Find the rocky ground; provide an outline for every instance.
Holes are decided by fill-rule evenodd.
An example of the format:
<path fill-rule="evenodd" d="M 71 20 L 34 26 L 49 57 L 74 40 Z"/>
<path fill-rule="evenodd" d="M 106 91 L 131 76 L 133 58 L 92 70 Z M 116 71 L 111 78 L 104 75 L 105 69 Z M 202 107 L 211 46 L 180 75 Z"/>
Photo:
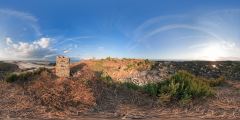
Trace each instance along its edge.
<path fill-rule="evenodd" d="M 192 119 L 196 120 L 201 119 L 240 119 L 240 62 L 224 62 L 190 61 L 181 62 L 171 61 L 154 61 L 130 59 L 105 59 L 103 60 L 90 60 L 82 61 L 77 63 L 71 64 L 72 77 L 67 79 L 59 79 L 50 74 L 45 73 L 31 78 L 35 81 L 26 84 L 16 83 L 8 83 L 4 81 L 0 81 L 0 119 L 85 119 L 89 120 L 102 119 L 169 119 Z M 208 78 L 216 78 L 223 76 L 227 79 L 225 84 L 214 88 L 216 95 L 206 101 L 197 100 L 186 106 L 180 106 L 173 104 L 164 105 L 158 103 L 154 97 L 150 97 L 149 95 L 121 88 L 111 87 L 100 82 L 93 82 L 99 78 L 98 74 L 103 73 L 110 76 L 113 80 L 123 82 L 130 81 L 135 83 L 141 85 L 151 82 L 156 82 L 165 80 L 179 70 L 185 70 L 197 76 L 200 76 Z M 93 96 L 96 100 L 96 105 L 85 110 L 83 106 L 74 107 L 74 103 L 80 101 L 88 104 L 92 104 Z M 91 88 L 79 89 L 87 87 L 83 83 L 78 81 L 84 81 L 87 80 L 93 80 L 92 87 Z M 57 106 L 61 106 L 61 110 L 57 109 L 52 109 Z"/>

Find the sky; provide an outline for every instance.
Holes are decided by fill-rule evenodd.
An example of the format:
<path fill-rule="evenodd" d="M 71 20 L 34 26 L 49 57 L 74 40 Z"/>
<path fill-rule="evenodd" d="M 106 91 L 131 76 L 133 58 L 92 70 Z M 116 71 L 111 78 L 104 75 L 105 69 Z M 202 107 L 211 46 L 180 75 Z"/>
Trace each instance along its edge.
<path fill-rule="evenodd" d="M 37 1 L 29 0 L 0 0 L 0 60 L 52 60 L 58 55 L 64 55 L 76 59 L 105 58 L 109 56 L 119 58 L 131 58 L 177 60 L 240 60 L 240 0 L 41 0 Z"/>

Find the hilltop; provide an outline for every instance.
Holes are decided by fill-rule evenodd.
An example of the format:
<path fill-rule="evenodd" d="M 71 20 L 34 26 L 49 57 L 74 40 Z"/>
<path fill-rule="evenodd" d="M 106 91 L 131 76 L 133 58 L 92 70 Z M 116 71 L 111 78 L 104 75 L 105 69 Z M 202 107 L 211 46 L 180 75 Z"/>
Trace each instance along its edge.
<path fill-rule="evenodd" d="M 160 118 L 167 119 L 230 119 L 240 119 L 240 62 L 226 61 L 213 62 L 207 61 L 154 61 L 138 59 L 124 59 L 108 58 L 99 60 L 85 60 L 71 64 L 71 78 L 59 78 L 55 76 L 54 69 L 49 69 L 43 68 L 26 72 L 11 76 L 4 76 L 9 78 L 1 81 L 0 86 L 1 97 L 0 104 L 0 115 L 2 118 L 43 119 L 77 119 L 81 118 L 88 119 L 142 119 L 146 118 L 151 119 L 156 119 Z M 18 70 L 17 66 L 14 71 Z M 184 89 L 179 87 L 181 85 Z"/>

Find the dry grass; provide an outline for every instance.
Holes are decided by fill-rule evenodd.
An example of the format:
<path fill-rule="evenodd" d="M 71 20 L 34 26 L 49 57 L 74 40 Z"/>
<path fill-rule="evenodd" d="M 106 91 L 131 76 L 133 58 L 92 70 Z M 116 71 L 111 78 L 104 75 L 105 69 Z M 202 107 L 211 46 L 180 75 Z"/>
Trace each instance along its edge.
<path fill-rule="evenodd" d="M 89 66 L 87 67 L 94 71 L 103 72 L 107 73 L 112 78 L 115 80 L 123 79 L 124 78 L 128 78 L 132 76 L 133 75 L 137 74 L 141 71 L 148 70 L 150 70 L 153 64 L 154 63 L 148 60 L 138 59 L 122 59 L 110 58 L 106 58 L 108 59 L 94 60 L 87 60 L 76 63 L 72 65 L 73 71 L 75 71 L 78 69 L 76 68 L 81 68 L 84 66 Z"/>
<path fill-rule="evenodd" d="M 59 79 L 52 79 L 55 78 L 51 76 L 51 73 L 46 72 L 42 72 L 39 78 L 27 84 L 27 88 L 25 85 L 26 90 L 29 94 L 32 97 L 41 105 L 49 107 L 49 109 L 54 110 L 66 110 L 72 107 L 79 109 L 86 109 L 90 107 L 95 105 L 95 98 L 92 91 L 90 87 L 86 86 L 88 85 L 84 83 L 84 81 L 79 80 Z"/>

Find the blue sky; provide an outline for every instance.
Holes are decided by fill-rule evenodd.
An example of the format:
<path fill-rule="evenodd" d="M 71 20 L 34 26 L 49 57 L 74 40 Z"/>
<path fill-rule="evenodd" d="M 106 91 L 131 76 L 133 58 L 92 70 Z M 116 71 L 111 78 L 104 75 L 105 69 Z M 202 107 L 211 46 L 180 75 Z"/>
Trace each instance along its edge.
<path fill-rule="evenodd" d="M 6 1 L 0 0 L 0 59 L 51 59 L 58 55 L 65 55 L 76 59 L 99 58 L 104 58 L 108 56 L 122 58 L 131 58 L 166 59 L 208 60 L 240 60 L 240 0 L 143 0 L 41 0 L 37 1 L 27 0 L 18 1 L 14 0 L 10 0 Z"/>

